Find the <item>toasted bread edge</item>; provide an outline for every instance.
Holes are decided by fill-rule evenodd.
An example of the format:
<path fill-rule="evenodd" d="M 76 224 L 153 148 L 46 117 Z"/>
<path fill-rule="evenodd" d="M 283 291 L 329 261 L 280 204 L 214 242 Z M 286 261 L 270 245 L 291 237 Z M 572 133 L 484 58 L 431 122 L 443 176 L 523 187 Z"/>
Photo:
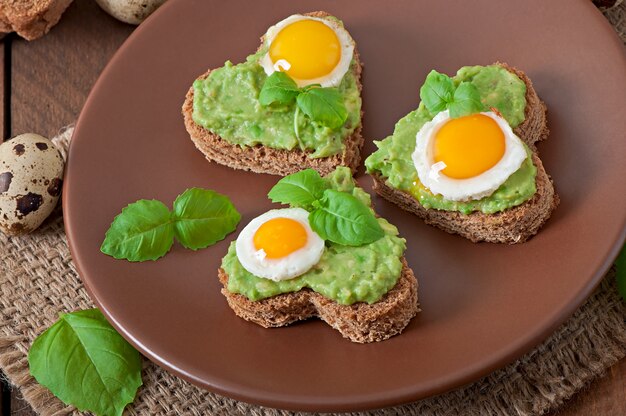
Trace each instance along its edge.
<path fill-rule="evenodd" d="M 237 316 L 266 328 L 279 327 L 310 318 L 318 317 L 340 332 L 342 336 L 355 343 L 367 343 L 385 340 L 402 332 L 414 316 L 419 312 L 418 301 L 418 283 L 411 269 L 403 257 L 403 267 L 399 278 L 395 286 L 377 302 L 370 304 L 360 302 L 350 305 L 342 305 L 309 289 L 305 289 L 295 292 L 287 293 L 256 301 L 252 301 L 242 295 L 228 292 L 228 276 L 223 269 L 219 268 L 218 277 L 223 286 L 222 293 Z"/>
<path fill-rule="evenodd" d="M 467 215 L 459 212 L 423 208 L 412 195 L 389 186 L 383 177 L 373 173 L 374 184 L 373 188 L 376 193 L 405 210 L 415 214 L 426 222 L 452 234 L 458 234 L 474 242 L 486 241 L 487 242 L 513 244 L 524 242 L 537 233 L 550 216 L 560 201 L 552 181 L 539 158 L 535 143 L 548 137 L 549 132 L 546 121 L 546 106 L 539 98 L 529 78 L 521 71 L 504 63 L 495 63 L 517 75 L 526 85 L 526 97 L 525 120 L 513 131 L 531 148 L 533 164 L 537 167 L 536 186 L 537 190 L 533 197 L 518 206 L 493 214 L 485 214 L 477 211 Z"/>
<path fill-rule="evenodd" d="M 193 85 L 188 91 L 182 109 L 185 127 L 196 147 L 205 155 L 206 159 L 235 169 L 285 176 L 309 168 L 316 169 L 322 176 L 331 172 L 338 166 L 348 166 L 354 174 L 361 161 L 361 151 L 364 140 L 361 134 L 362 123 L 360 123 L 352 134 L 344 139 L 344 149 L 342 153 L 326 157 L 316 158 L 311 158 L 310 153 L 299 149 L 286 150 L 282 149 L 276 149 L 261 145 L 252 146 L 243 146 L 232 144 L 197 124 L 193 120 L 193 92 Z M 360 94 L 362 87 L 361 80 L 362 64 L 356 47 L 354 53 L 355 66 L 353 70 L 357 80 L 357 86 Z M 305 14 L 314 17 L 325 17 L 330 15 L 329 13 L 318 11 Z M 210 75 L 211 69 L 198 78 L 203 79 Z M 361 111 L 361 121 L 363 117 L 363 111 Z"/>

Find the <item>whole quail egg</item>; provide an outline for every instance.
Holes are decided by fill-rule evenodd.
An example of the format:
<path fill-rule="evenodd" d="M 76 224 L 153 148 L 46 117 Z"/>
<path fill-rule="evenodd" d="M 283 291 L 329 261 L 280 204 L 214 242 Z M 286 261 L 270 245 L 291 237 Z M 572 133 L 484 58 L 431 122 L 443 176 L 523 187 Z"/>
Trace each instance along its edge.
<path fill-rule="evenodd" d="M 0 229 L 10 235 L 24 234 L 33 231 L 46 219 L 56 206 L 61 192 L 64 162 L 59 152 L 50 140 L 37 134 L 29 133 L 16 136 L 10 140 L 0 144 Z"/>
<path fill-rule="evenodd" d="M 100 7 L 113 17 L 123 22 L 136 25 L 140 24 L 144 20 L 153 12 L 167 0 L 96 0 Z"/>

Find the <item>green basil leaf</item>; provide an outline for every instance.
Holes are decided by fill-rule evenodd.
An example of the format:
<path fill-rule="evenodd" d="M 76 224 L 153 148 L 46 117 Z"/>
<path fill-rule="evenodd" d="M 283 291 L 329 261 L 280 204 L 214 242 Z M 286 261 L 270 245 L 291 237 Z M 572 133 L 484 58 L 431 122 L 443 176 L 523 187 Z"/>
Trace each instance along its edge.
<path fill-rule="evenodd" d="M 173 216 L 176 238 L 184 247 L 195 250 L 209 246 L 222 239 L 228 234 L 234 231 L 241 218 L 229 198 L 214 191 L 197 188 L 190 188 L 176 198 L 173 205 Z"/>
<path fill-rule="evenodd" d="M 142 365 L 140 354 L 125 340 L 118 334 L 97 309 L 91 309 L 62 315 L 56 323 L 35 339 L 29 351 L 28 360 L 31 373 L 39 383 L 47 387 L 52 393 L 66 404 L 75 406 L 82 411 L 89 411 L 102 416 L 121 416 L 126 405 L 134 400 L 138 388 L 142 385 L 141 374 Z"/>
<path fill-rule="evenodd" d="M 434 70 L 432 70 L 428 75 L 423 85 L 420 90 L 420 98 L 430 113 L 435 114 L 446 109 L 449 103 L 452 102 L 455 90 L 453 82 L 451 78 Z"/>
<path fill-rule="evenodd" d="M 277 71 L 269 76 L 264 83 L 259 95 L 259 101 L 261 105 L 266 106 L 273 103 L 286 104 L 293 102 L 300 92 L 300 90 L 297 85 L 286 73 Z"/>
<path fill-rule="evenodd" d="M 332 129 L 340 128 L 347 119 L 348 113 L 340 93 L 337 88 L 313 88 L 309 89 L 297 96 L 297 103 L 301 111 L 311 119 Z"/>
<path fill-rule="evenodd" d="M 322 88 L 321 85 L 322 84 L 317 83 L 315 84 L 311 84 L 307 85 L 301 89 L 301 92 L 305 92 L 311 89 L 316 88 Z"/>
<path fill-rule="evenodd" d="M 457 88 L 454 93 L 453 101 L 449 106 L 450 115 L 452 118 L 456 118 L 473 114 L 483 111 L 485 107 L 481 101 L 480 94 L 475 86 L 468 82 L 462 82 Z"/>
<path fill-rule="evenodd" d="M 173 243 L 174 233 L 174 228 L 171 222 L 169 209 L 161 202 L 156 200 L 140 200 L 125 207 L 120 214 L 116 216 L 107 232 L 101 247 L 102 252 L 117 259 L 126 259 L 130 261 L 136 261 L 155 260 L 165 255 L 170 249 Z"/>
<path fill-rule="evenodd" d="M 312 206 L 313 202 L 321 198 L 324 192 L 328 187 L 327 182 L 323 180 L 318 172 L 313 169 L 308 169 L 289 175 L 279 180 L 275 186 L 269 191 L 268 196 L 272 202 L 276 202 L 284 204 L 289 204 L 294 207 L 300 207 L 307 208 Z"/>
<path fill-rule="evenodd" d="M 373 242 L 383 237 L 384 232 L 371 210 L 354 196 L 344 192 L 329 189 L 324 192 L 324 196 L 319 202 L 319 207 L 309 215 L 309 222 L 312 229 L 324 239 L 342 245 L 357 246 Z"/>
<path fill-rule="evenodd" d="M 622 249 L 616 260 L 616 276 L 618 289 L 621 296 L 626 302 L 626 244 Z"/>

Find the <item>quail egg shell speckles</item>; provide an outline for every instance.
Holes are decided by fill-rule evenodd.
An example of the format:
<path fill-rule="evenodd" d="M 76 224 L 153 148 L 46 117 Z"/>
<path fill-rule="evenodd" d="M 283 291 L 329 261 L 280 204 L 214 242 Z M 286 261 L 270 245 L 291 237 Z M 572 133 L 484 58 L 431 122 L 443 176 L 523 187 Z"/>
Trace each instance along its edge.
<path fill-rule="evenodd" d="M 61 191 L 64 162 L 59 152 L 51 141 L 37 134 L 27 133 L 18 136 L 0 145 L 0 229 L 10 235 L 24 234 L 33 231 L 47 218 L 57 204 Z"/>
<path fill-rule="evenodd" d="M 163 4 L 167 0 L 96 0 L 100 7 L 109 14 L 119 20 L 126 23 L 137 25 L 144 21 L 147 17 Z"/>

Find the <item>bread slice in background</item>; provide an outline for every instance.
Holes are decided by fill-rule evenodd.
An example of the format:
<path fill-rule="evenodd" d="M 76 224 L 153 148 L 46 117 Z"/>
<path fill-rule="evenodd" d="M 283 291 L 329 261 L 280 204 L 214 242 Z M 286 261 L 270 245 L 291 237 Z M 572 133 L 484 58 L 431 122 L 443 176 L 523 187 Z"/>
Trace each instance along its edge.
<path fill-rule="evenodd" d="M 0 2 L 0 34 L 6 34 L 11 32 L 15 32 L 22 37 L 28 40 L 33 40 L 42 36 L 48 32 L 53 26 L 57 24 L 66 8 L 72 3 L 72 0 L 5 0 Z"/>
<path fill-rule="evenodd" d="M 194 91 L 192 86 L 187 93 L 182 109 L 186 129 L 195 145 L 205 156 L 209 160 L 236 169 L 285 176 L 309 168 L 315 169 L 322 175 L 328 174 L 338 166 L 348 166 L 354 174 L 361 161 L 361 149 L 363 145 L 363 138 L 361 134 L 361 122 L 349 137 L 344 138 L 344 149 L 342 153 L 320 158 L 311 158 L 310 153 L 299 149 L 288 150 L 282 149 L 276 149 L 261 145 L 257 145 L 253 147 L 232 144 L 194 122 L 193 117 L 193 105 Z M 362 87 L 360 77 L 362 65 L 355 46 L 353 58 L 356 64 L 351 67 L 357 81 L 357 86 L 360 94 Z M 322 11 L 303 14 L 307 16 L 322 18 L 331 15 Z M 210 69 L 197 79 L 204 79 L 211 73 Z M 363 115 L 361 110 L 361 120 Z"/>
<path fill-rule="evenodd" d="M 449 211 L 423 208 L 411 194 L 394 188 L 388 185 L 383 177 L 373 173 L 374 184 L 373 188 L 379 195 L 402 208 L 416 215 L 427 223 L 453 234 L 458 234 L 474 242 L 483 241 L 497 243 L 515 244 L 524 242 L 537 233 L 559 203 L 559 198 L 554 189 L 553 182 L 545 170 L 537 152 L 536 143 L 547 138 L 549 131 L 546 120 L 546 106 L 539 98 L 530 80 L 522 71 L 503 63 L 496 63 L 519 77 L 526 85 L 526 97 L 525 120 L 513 130 L 517 136 L 531 148 L 533 164 L 537 167 L 536 182 L 537 191 L 533 197 L 519 205 L 494 214 L 485 214 L 479 211 L 465 214 L 455 211 Z"/>
<path fill-rule="evenodd" d="M 219 268 L 218 277 L 223 286 L 221 292 L 226 297 L 228 304 L 239 317 L 267 328 L 286 326 L 297 321 L 318 317 L 340 332 L 345 338 L 357 343 L 365 343 L 382 341 L 402 332 L 412 318 L 419 312 L 417 291 L 419 283 L 403 257 L 401 274 L 395 286 L 377 302 L 370 304 L 360 302 L 350 305 L 342 305 L 307 288 L 296 292 L 286 293 L 253 302 L 242 295 L 228 292 L 228 276 L 223 269 Z"/>

